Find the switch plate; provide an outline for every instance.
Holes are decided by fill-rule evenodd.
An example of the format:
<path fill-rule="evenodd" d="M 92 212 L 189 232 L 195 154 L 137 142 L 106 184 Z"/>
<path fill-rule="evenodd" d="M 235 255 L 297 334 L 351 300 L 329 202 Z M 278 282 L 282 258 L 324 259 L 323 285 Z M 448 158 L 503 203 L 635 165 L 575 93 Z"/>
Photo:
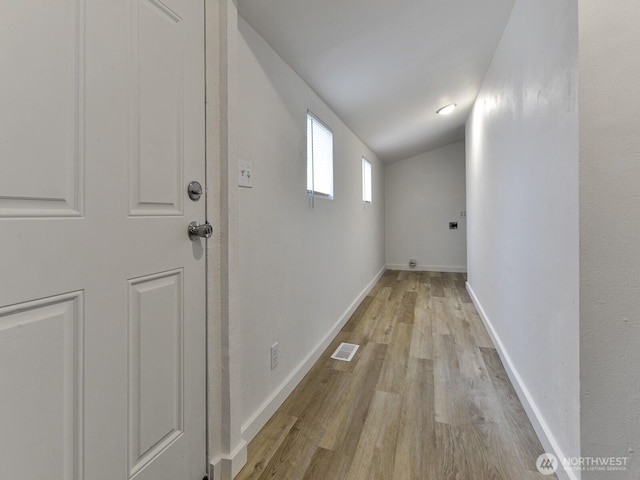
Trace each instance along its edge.
<path fill-rule="evenodd" d="M 279 362 L 279 342 L 277 342 L 272 345 L 270 349 L 271 357 L 271 370 L 275 369 L 278 366 Z"/>
<path fill-rule="evenodd" d="M 239 187 L 252 188 L 253 186 L 252 161 L 240 160 L 239 163 Z"/>

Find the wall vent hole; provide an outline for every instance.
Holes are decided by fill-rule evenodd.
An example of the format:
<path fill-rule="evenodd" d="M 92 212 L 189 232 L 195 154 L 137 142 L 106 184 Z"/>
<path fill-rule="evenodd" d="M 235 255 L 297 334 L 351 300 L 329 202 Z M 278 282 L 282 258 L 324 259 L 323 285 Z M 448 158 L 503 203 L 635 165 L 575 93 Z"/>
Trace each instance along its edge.
<path fill-rule="evenodd" d="M 331 357 L 332 358 L 337 360 L 346 361 L 351 361 L 359 347 L 359 345 L 347 343 L 341 343 Z"/>

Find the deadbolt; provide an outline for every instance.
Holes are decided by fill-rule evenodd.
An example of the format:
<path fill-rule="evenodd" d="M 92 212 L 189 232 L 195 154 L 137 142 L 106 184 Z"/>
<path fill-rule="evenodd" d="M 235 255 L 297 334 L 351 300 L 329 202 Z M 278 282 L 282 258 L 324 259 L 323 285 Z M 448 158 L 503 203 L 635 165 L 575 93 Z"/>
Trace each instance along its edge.
<path fill-rule="evenodd" d="M 190 199 L 194 201 L 198 201 L 204 192 L 200 183 L 196 181 L 192 181 L 188 186 L 188 194 Z"/>
<path fill-rule="evenodd" d="M 213 227 L 208 221 L 203 224 L 199 224 L 194 221 L 189 224 L 188 231 L 189 237 L 193 242 L 199 238 L 203 238 L 207 239 L 211 237 L 213 233 Z"/>

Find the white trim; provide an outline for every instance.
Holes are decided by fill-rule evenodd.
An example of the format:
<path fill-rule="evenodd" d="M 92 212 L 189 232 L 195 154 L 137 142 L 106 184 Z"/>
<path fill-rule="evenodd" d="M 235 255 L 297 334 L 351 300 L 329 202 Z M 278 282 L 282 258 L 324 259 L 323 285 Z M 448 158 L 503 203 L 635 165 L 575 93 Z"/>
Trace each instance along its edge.
<path fill-rule="evenodd" d="M 463 273 L 467 272 L 467 266 L 446 266 L 422 265 L 418 265 L 414 268 L 409 267 L 408 264 L 387 264 L 386 268 L 390 270 L 411 271 L 417 271 L 422 272 L 426 271 L 435 272 L 442 272 Z"/>
<path fill-rule="evenodd" d="M 247 462 L 247 442 L 243 440 L 237 446 L 230 455 L 221 455 L 211 460 L 209 464 L 209 476 L 210 480 L 231 480 L 237 475 Z"/>
<path fill-rule="evenodd" d="M 300 363 L 292 372 L 242 426 L 242 436 L 246 441 L 251 441 L 291 393 L 335 338 L 354 312 L 378 281 L 387 268 L 383 267 L 352 303 L 338 320 L 316 346 Z"/>
<path fill-rule="evenodd" d="M 553 453 L 559 460 L 567 457 L 562 450 L 556 439 L 536 404 L 531 396 L 527 387 L 512 361 L 510 356 L 500 338 L 492 323 L 484 310 L 470 284 L 466 281 L 466 288 L 482 320 L 501 359 L 509 378 L 538 437 L 546 453 Z M 555 472 L 559 480 L 580 480 L 580 475 L 576 476 L 576 472 L 572 470 L 559 469 Z"/>

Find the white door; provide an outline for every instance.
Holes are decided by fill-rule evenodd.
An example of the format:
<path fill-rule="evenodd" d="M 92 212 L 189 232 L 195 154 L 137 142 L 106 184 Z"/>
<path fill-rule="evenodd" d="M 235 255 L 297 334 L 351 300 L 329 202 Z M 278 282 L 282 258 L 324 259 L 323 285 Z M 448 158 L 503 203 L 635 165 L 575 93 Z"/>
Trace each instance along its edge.
<path fill-rule="evenodd" d="M 203 0 L 0 0 L 0 479 L 111 480 L 201 480 L 205 472 L 205 240 L 190 241 L 186 233 L 190 221 L 205 221 L 205 198 L 193 202 L 187 195 L 187 185 L 194 179 L 204 184 L 204 29 Z"/>

